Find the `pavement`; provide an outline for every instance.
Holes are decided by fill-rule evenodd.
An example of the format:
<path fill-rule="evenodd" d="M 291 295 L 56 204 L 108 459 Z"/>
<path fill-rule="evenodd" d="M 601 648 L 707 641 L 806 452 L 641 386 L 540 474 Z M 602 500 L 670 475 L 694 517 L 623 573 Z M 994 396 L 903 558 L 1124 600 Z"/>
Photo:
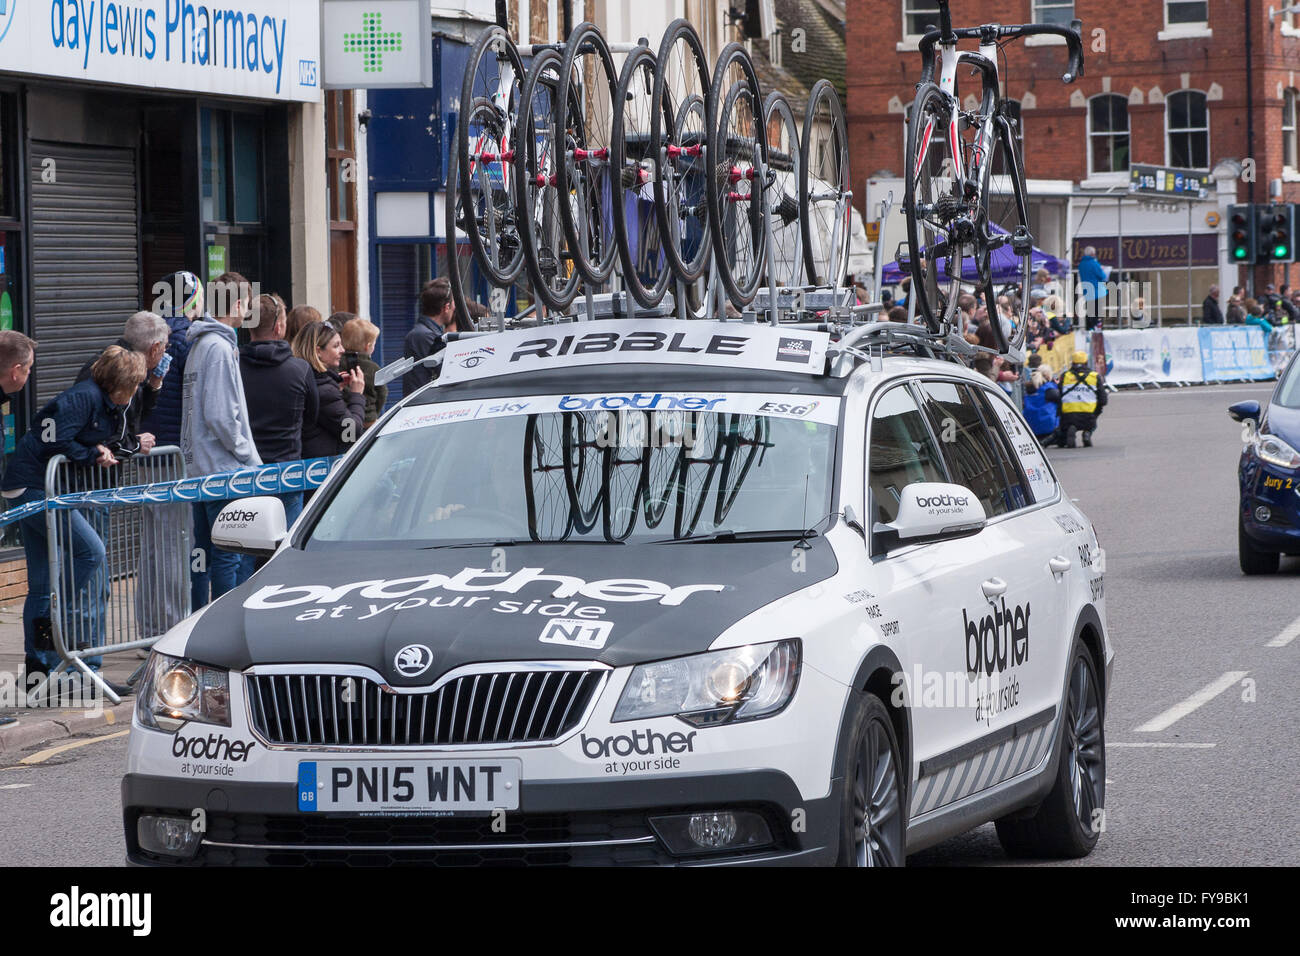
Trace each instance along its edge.
<path fill-rule="evenodd" d="M 134 697 L 124 698 L 122 704 L 114 706 L 106 699 L 87 693 L 78 706 L 36 707 L 16 706 L 26 702 L 18 692 L 25 689 L 22 610 L 22 601 L 0 607 L 0 718 L 16 718 L 16 722 L 0 724 L 0 756 L 7 757 L 40 745 L 97 731 L 106 726 L 119 724 L 129 728 Z M 102 671 L 108 679 L 120 684 L 125 683 L 142 662 L 133 651 L 105 656 Z M 70 694 L 65 702 L 72 703 Z"/>

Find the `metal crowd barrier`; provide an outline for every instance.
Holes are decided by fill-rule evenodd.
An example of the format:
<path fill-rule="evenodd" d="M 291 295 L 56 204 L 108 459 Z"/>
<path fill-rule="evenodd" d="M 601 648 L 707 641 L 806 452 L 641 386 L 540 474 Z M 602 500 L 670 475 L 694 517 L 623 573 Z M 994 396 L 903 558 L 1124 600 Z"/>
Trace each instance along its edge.
<path fill-rule="evenodd" d="M 182 502 L 144 502 L 138 501 L 103 501 L 77 508 L 49 508 L 45 511 L 51 591 L 51 617 L 54 645 L 63 662 L 77 668 L 116 704 L 119 700 L 90 665 L 103 656 L 148 647 L 190 613 L 190 506 Z M 66 494 L 100 491 L 184 479 L 184 465 L 179 447 L 163 446 L 110 468 L 74 464 L 60 454 L 47 464 L 45 492 L 47 500 Z"/>

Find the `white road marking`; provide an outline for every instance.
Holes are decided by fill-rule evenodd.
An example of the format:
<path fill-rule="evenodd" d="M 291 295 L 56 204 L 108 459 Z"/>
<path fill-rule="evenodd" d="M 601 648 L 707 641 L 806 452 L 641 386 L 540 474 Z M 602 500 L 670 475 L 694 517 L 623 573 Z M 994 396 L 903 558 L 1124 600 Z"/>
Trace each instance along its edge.
<path fill-rule="evenodd" d="M 1217 743 L 1168 742 L 1117 742 L 1111 741 L 1106 744 L 1106 748 L 1143 748 L 1166 749 L 1210 749 L 1216 747 Z"/>
<path fill-rule="evenodd" d="M 67 751 L 103 741 L 122 737 L 129 734 L 130 730 L 124 730 L 116 733 L 93 737 L 61 745 L 34 753 L 22 759 L 20 763 L 24 765 L 30 765 L 42 763 L 51 757 Z"/>
<path fill-rule="evenodd" d="M 1229 671 L 1208 685 L 1153 719 L 1136 728 L 1135 732 L 1142 733 L 1163 731 L 1230 688 L 1247 676 L 1248 672 Z"/>
<path fill-rule="evenodd" d="M 1300 618 L 1297 618 L 1268 643 L 1266 646 L 1271 647 L 1282 647 L 1286 646 L 1297 637 L 1300 636 Z"/>
<path fill-rule="evenodd" d="M 12 784 L 0 785 L 0 790 L 15 790 L 33 786 L 30 784 L 21 783 L 19 784 Z"/>

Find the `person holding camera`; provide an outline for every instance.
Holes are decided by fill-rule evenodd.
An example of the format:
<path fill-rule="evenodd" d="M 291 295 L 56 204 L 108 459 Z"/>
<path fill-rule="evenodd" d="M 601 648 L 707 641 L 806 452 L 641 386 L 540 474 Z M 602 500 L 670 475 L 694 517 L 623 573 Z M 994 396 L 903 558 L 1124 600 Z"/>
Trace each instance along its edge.
<path fill-rule="evenodd" d="M 148 371 L 145 382 L 140 385 L 128 406 L 123 417 L 124 431 L 115 440 L 115 454 L 120 459 L 137 453 L 147 455 L 156 444 L 156 435 L 143 429 L 143 423 L 154 412 L 165 379 L 173 361 L 167 350 L 171 329 L 168 322 L 157 314 L 147 311 L 140 311 L 131 316 L 126 322 L 122 337 L 117 340 L 115 346 L 142 355 Z M 79 383 L 90 378 L 97 356 L 85 363 L 75 379 Z"/>
<path fill-rule="evenodd" d="M 125 431 L 125 414 L 147 372 L 144 356 L 131 350 L 112 345 L 93 363 L 89 378 L 62 392 L 37 412 L 30 428 L 19 441 L 0 488 L 11 508 L 45 499 L 45 472 L 51 458 L 59 454 L 82 466 L 106 468 L 120 463 L 108 443 Z M 102 645 L 104 613 L 102 590 L 89 586 L 105 561 L 105 543 L 84 515 L 75 510 L 69 512 L 69 552 L 64 559 L 64 591 L 70 608 L 76 611 L 70 643 L 84 647 Z M 45 513 L 37 513 L 20 520 L 28 573 L 28 590 L 23 617 L 27 674 L 51 672 L 61 661 L 53 646 L 50 613 L 51 586 Z M 109 683 L 118 696 L 130 693 L 130 687 Z M 85 664 L 98 669 L 99 658 L 86 658 Z"/>
<path fill-rule="evenodd" d="M 364 375 L 359 367 L 341 373 L 340 368 L 345 351 L 340 334 L 325 321 L 306 325 L 292 342 L 294 354 L 308 363 L 314 371 L 318 398 L 318 413 L 311 421 L 304 418 L 302 432 L 302 454 L 304 458 L 331 457 L 343 454 L 359 439 L 364 427 L 365 399 L 363 394 L 365 385 Z"/>

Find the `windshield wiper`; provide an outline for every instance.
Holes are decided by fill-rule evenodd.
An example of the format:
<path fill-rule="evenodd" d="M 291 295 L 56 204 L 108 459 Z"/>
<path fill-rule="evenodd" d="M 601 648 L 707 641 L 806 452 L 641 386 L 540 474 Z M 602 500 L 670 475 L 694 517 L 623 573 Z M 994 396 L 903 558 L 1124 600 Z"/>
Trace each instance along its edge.
<path fill-rule="evenodd" d="M 801 540 L 811 536 L 817 536 L 817 532 L 801 529 L 787 529 L 736 531 L 723 529 L 706 535 L 693 535 L 685 537 L 661 539 L 651 543 L 660 544 L 693 543 L 724 543 L 739 542 Z"/>
<path fill-rule="evenodd" d="M 421 550 L 450 549 L 481 547 L 502 547 L 536 545 L 569 545 L 573 544 L 590 545 L 622 545 L 627 542 L 620 540 L 591 539 L 557 540 L 536 540 L 529 538 L 510 538 L 506 539 L 490 539 L 474 541 L 432 545 L 426 547 Z"/>

